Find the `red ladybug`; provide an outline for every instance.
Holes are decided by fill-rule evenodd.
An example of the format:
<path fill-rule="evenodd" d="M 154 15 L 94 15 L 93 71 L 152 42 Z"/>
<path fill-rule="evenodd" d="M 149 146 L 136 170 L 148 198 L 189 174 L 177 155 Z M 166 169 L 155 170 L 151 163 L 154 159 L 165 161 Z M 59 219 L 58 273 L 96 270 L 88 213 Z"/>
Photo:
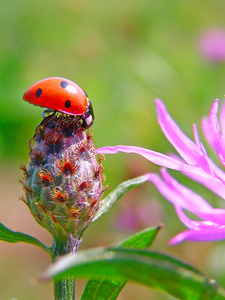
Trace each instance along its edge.
<path fill-rule="evenodd" d="M 82 127 L 86 128 L 90 127 L 93 123 L 94 117 L 92 106 L 90 101 L 86 93 L 75 83 L 70 80 L 64 78 L 58 77 L 52 77 L 41 80 L 34 84 L 24 93 L 23 98 L 26 101 L 30 103 L 66 114 L 76 116 L 80 116 L 83 121 Z"/>

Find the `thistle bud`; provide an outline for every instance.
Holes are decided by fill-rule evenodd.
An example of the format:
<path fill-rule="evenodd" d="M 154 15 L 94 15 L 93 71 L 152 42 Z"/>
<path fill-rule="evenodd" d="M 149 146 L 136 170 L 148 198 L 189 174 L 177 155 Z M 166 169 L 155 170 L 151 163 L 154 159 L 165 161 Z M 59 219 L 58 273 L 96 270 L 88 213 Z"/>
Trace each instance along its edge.
<path fill-rule="evenodd" d="M 91 221 L 100 206 L 103 191 L 102 184 L 102 174 L 103 168 L 101 162 L 101 157 L 97 162 L 95 156 L 95 148 L 92 139 L 91 133 L 85 133 L 80 126 L 76 117 L 58 113 L 54 113 L 43 120 L 36 129 L 34 137 L 29 141 L 30 155 L 29 165 L 20 167 L 24 170 L 24 180 L 22 181 L 26 196 L 25 202 L 38 223 L 49 231 L 53 237 L 54 241 L 65 240 L 70 241 L 69 248 L 73 249 L 74 244 L 78 244 L 84 230 Z"/>

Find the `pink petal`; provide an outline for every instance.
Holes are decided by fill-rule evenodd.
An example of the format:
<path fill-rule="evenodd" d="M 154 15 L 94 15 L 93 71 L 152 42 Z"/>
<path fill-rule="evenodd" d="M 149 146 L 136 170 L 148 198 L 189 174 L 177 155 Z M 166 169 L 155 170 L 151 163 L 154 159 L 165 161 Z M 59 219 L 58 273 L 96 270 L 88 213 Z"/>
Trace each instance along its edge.
<path fill-rule="evenodd" d="M 225 147 L 224 142 L 221 136 L 219 124 L 217 115 L 218 111 L 218 107 L 219 101 L 220 100 L 216 99 L 213 104 L 209 115 L 209 128 L 210 128 L 212 133 L 211 134 L 213 138 L 213 144 L 219 158 L 222 164 L 225 166 Z"/>
<path fill-rule="evenodd" d="M 217 228 L 213 229 L 195 230 L 187 230 L 180 233 L 171 239 L 170 240 L 168 243 L 170 245 L 174 245 L 184 241 L 185 240 L 201 242 L 205 242 L 214 241 L 225 239 L 225 228 Z"/>
<path fill-rule="evenodd" d="M 150 173 L 149 173 L 145 175 L 148 181 L 152 182 L 157 188 L 164 197 L 169 201 L 175 205 L 177 205 L 185 208 L 188 209 L 190 208 L 188 204 L 180 197 L 176 190 L 171 189 L 161 178 L 158 174 Z"/>
<path fill-rule="evenodd" d="M 222 104 L 220 112 L 220 122 L 222 134 L 224 135 L 225 131 L 225 101 L 223 101 Z"/>
<path fill-rule="evenodd" d="M 221 134 L 217 115 L 218 111 L 218 105 L 219 101 L 220 100 L 216 99 L 213 104 L 208 118 L 205 116 L 202 120 L 202 128 L 206 139 L 211 146 L 216 152 L 222 164 L 225 165 L 225 145 L 224 138 Z M 222 122 L 222 117 L 225 116 L 225 107 L 223 102 L 223 106 L 220 117 L 223 130 L 225 129 L 224 126 L 225 126 L 224 119 Z"/>
<path fill-rule="evenodd" d="M 158 115 L 158 121 L 160 125 L 162 130 L 167 138 L 181 156 L 189 165 L 194 166 L 201 168 L 204 172 L 216 177 L 221 181 L 224 182 L 225 174 L 211 161 L 206 152 L 198 137 L 196 127 L 194 127 L 194 131 L 195 137 L 197 141 L 197 145 L 186 136 L 180 129 L 168 113 L 164 105 L 160 100 L 156 100 L 156 103 Z M 185 170 L 179 170 L 183 172 Z"/>
<path fill-rule="evenodd" d="M 210 170 L 209 174 L 205 173 L 204 171 L 197 173 L 194 167 L 189 167 L 193 170 L 191 171 L 190 169 L 189 171 L 187 167 L 183 170 L 185 171 L 180 170 L 182 173 L 190 178 L 203 185 L 209 189 L 222 198 L 225 199 L 225 181 L 224 183 L 225 176 L 224 172 L 220 169 L 206 156 L 205 159 L 209 166 Z"/>
<path fill-rule="evenodd" d="M 210 146 L 215 150 L 214 139 L 214 138 L 211 131 L 209 124 L 208 117 L 203 117 L 201 121 L 201 124 L 202 130 L 204 134 L 204 136 Z"/>
<path fill-rule="evenodd" d="M 168 173 L 166 169 L 162 169 L 161 172 L 162 176 L 165 181 L 165 183 L 172 189 L 170 190 L 176 191 L 177 195 L 182 198 L 185 204 L 188 208 L 188 210 L 196 212 L 197 211 L 209 212 L 212 210 L 212 206 L 200 196 L 194 192 L 192 190 L 181 184 L 174 178 Z M 185 208 L 184 206 L 181 207 Z"/>
<path fill-rule="evenodd" d="M 210 220 L 210 221 L 215 223 L 219 225 L 225 225 L 225 209 L 219 209 L 213 208 L 212 210 L 208 212 L 203 212 L 201 211 L 197 212 L 196 210 L 196 215 L 200 216 L 203 220 Z"/>
<path fill-rule="evenodd" d="M 204 220 L 208 220 L 215 224 L 222 225 L 224 224 L 225 216 L 225 209 L 215 209 L 199 195 L 194 192 L 181 184 L 176 180 L 164 169 L 160 170 L 165 181 L 163 181 L 158 174 L 154 174 L 150 173 L 146 174 L 147 180 L 153 182 L 162 195 L 169 201 L 174 204 L 175 207 L 180 207 L 188 210 L 194 213 L 199 217 Z M 181 222 L 185 223 L 184 218 Z M 184 225 L 188 226 L 187 224 Z"/>
<path fill-rule="evenodd" d="M 164 167 L 172 169 L 190 174 L 195 173 L 196 177 L 203 176 L 204 178 L 208 177 L 211 181 L 211 176 L 204 172 L 199 168 L 198 167 L 190 166 L 184 163 L 179 159 L 173 158 L 155 151 L 139 147 L 133 146 L 128 146 L 119 145 L 115 146 L 107 146 L 96 149 L 95 153 L 98 154 L 116 154 L 120 152 L 138 154 L 155 164 Z"/>
<path fill-rule="evenodd" d="M 197 146 L 200 150 L 201 152 L 202 150 L 202 148 L 203 146 L 200 140 L 196 124 L 193 124 L 193 126 L 194 138 Z"/>
<path fill-rule="evenodd" d="M 144 148 L 133 146 L 125 146 L 120 145 L 116 146 L 110 146 L 98 148 L 96 151 L 96 154 L 115 154 L 119 152 L 138 154 L 142 156 L 148 160 L 158 165 L 166 167 L 171 169 L 180 170 L 182 162 L 178 160 L 171 158 L 166 155 L 150 150 Z"/>
<path fill-rule="evenodd" d="M 194 213 L 200 209 L 204 211 L 209 212 L 212 208 L 205 200 L 195 193 L 186 187 L 180 184 L 171 176 L 165 171 L 167 170 L 162 170 L 163 174 L 163 176 L 166 181 L 163 181 L 159 175 L 158 174 L 150 173 L 146 174 L 147 180 L 152 182 L 156 186 L 159 191 L 165 198 L 176 206 L 178 206 L 186 209 Z"/>
<path fill-rule="evenodd" d="M 225 238 L 225 225 L 219 225 L 215 223 L 208 221 L 193 221 L 188 218 L 183 212 L 181 208 L 177 207 L 176 206 L 176 211 L 180 219 L 185 225 L 187 227 L 191 230 L 187 230 L 180 233 L 174 237 L 169 241 L 169 244 L 172 245 L 179 243 L 185 240 L 194 241 L 211 241 L 220 240 Z"/>
<path fill-rule="evenodd" d="M 202 221 L 190 220 L 185 214 L 181 208 L 177 206 L 175 206 L 176 211 L 178 216 L 182 222 L 186 227 L 190 229 L 201 230 L 207 228 L 212 228 L 212 229 L 220 227 L 219 226 L 219 225 L 210 221 Z M 223 224 L 222 226 L 224 226 Z"/>
<path fill-rule="evenodd" d="M 184 134 L 168 113 L 163 103 L 158 99 L 156 99 L 156 105 L 158 120 L 158 122 L 162 130 L 166 137 L 169 141 L 174 147 L 180 155 L 189 165 L 201 167 L 201 168 L 205 169 L 204 167 L 205 163 L 202 159 L 202 154 L 197 145 Z M 206 167 L 208 167 L 207 164 Z"/>
<path fill-rule="evenodd" d="M 199 168 L 192 166 L 190 166 L 184 163 L 179 159 L 173 158 L 157 152 L 143 148 L 139 147 L 131 146 L 125 146 L 119 145 L 117 146 L 108 146 L 99 148 L 96 150 L 96 154 L 115 154 L 119 152 L 131 153 L 138 154 L 144 157 L 151 162 L 164 167 L 180 171 L 184 173 L 185 175 L 198 182 L 204 185 L 215 193 L 225 199 L 225 186 L 224 182 L 221 182 L 221 178 L 225 178 L 225 174 L 217 167 L 210 161 L 211 165 L 216 176 L 211 176 L 211 171 L 209 168 L 209 174 L 208 174 Z M 208 157 L 204 160 L 208 162 Z M 215 178 L 218 177 L 219 179 Z"/>

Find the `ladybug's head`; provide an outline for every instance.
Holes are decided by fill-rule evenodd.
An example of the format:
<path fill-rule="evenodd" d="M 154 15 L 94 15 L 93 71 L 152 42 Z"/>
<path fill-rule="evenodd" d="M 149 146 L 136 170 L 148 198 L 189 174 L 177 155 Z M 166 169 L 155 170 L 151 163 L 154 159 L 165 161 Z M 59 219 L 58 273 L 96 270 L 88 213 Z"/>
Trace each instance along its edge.
<path fill-rule="evenodd" d="M 82 125 L 82 128 L 86 129 L 92 126 L 94 119 L 94 114 L 92 105 L 88 97 L 87 96 L 88 100 L 88 103 L 87 108 L 84 114 L 82 115 L 81 120 L 83 121 L 81 127 Z"/>

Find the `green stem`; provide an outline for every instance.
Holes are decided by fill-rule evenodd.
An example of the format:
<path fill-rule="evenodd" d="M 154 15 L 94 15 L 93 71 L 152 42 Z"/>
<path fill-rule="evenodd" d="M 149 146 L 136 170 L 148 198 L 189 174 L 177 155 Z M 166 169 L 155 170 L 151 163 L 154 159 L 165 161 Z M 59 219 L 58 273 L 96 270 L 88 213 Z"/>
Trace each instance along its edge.
<path fill-rule="evenodd" d="M 75 278 L 73 277 L 66 277 L 59 280 L 55 280 L 54 283 L 54 288 L 55 300 L 75 300 Z M 55 254 L 55 257 L 53 261 L 58 260 L 59 256 L 64 255 L 70 253 L 71 255 L 75 255 L 78 250 L 79 244 L 81 241 L 81 239 L 76 239 L 71 236 L 69 238 L 63 239 L 62 236 L 58 239 L 55 239 L 54 242 L 53 247 L 52 247 Z"/>
<path fill-rule="evenodd" d="M 59 281 L 54 281 L 54 286 L 55 300 L 75 300 L 75 279 L 70 277 L 71 278 L 67 278 L 67 277 Z"/>

